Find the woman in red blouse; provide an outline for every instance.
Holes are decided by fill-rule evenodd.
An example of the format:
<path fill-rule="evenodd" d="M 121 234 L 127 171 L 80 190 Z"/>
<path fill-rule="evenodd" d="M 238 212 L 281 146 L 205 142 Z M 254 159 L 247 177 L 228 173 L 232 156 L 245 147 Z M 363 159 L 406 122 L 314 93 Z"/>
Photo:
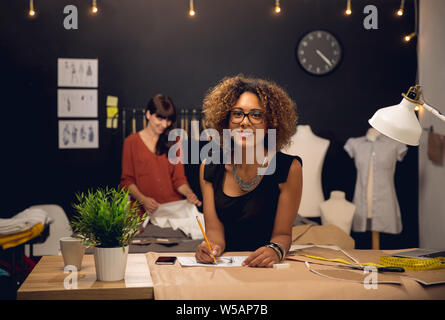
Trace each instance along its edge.
<path fill-rule="evenodd" d="M 168 155 L 168 150 L 171 144 L 168 140 L 168 134 L 171 129 L 175 127 L 176 119 L 176 112 L 172 100 L 168 97 L 162 94 L 157 94 L 149 101 L 146 111 L 146 116 L 148 120 L 148 125 L 142 130 L 127 137 L 124 142 L 122 160 L 122 164 L 121 187 L 129 190 L 132 197 L 142 204 L 145 210 L 149 214 L 154 213 L 160 204 L 173 201 L 182 200 L 184 195 L 189 202 L 200 206 L 201 203 L 188 184 L 185 174 L 183 163 L 179 162 L 175 165 L 169 162 Z"/>

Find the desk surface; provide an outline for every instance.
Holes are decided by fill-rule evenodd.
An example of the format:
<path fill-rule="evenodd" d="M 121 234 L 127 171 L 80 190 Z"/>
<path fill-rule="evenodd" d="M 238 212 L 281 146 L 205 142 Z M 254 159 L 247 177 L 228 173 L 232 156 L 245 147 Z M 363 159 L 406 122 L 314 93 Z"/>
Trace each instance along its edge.
<path fill-rule="evenodd" d="M 308 270 L 304 263 L 295 261 L 285 260 L 291 267 L 284 269 L 233 267 L 227 268 L 203 267 L 181 267 L 177 261 L 174 265 L 155 265 L 155 260 L 161 253 L 150 252 L 146 254 L 129 254 L 125 280 L 114 282 L 104 282 L 96 281 L 94 255 L 85 255 L 78 279 L 78 289 L 66 289 L 66 279 L 72 273 L 64 273 L 62 256 L 47 256 L 43 257 L 19 289 L 17 295 L 18 299 L 65 299 L 119 299 L 196 300 L 288 300 L 309 299 L 322 300 L 347 299 L 351 300 L 364 299 L 378 300 L 387 299 L 445 299 L 445 285 L 426 286 L 407 278 L 400 278 L 400 284 L 379 284 L 376 290 L 365 289 L 363 284 L 322 277 Z M 348 250 L 355 257 L 366 257 L 377 251 L 371 250 Z M 171 253 L 167 255 L 184 256 L 193 256 L 195 253 Z M 245 253 L 225 253 L 225 255 L 249 255 Z M 320 269 L 327 266 L 317 266 L 313 264 L 314 268 Z"/>
<path fill-rule="evenodd" d="M 94 255 L 85 255 L 83 259 L 82 268 L 78 273 L 77 288 L 74 288 L 74 274 L 70 272 L 64 273 L 63 256 L 44 256 L 29 275 L 17 292 L 17 299 L 22 300 L 46 300 L 95 299 L 153 299 L 153 283 L 150 274 L 145 254 L 129 254 L 128 257 L 125 279 L 121 281 L 109 282 L 96 281 Z"/>
<path fill-rule="evenodd" d="M 399 284 L 380 284 L 374 289 L 366 288 L 363 283 L 347 281 L 324 277 L 310 271 L 303 262 L 284 260 L 290 267 L 283 269 L 236 267 L 219 268 L 211 267 L 181 267 L 178 262 L 171 266 L 165 265 L 156 265 L 154 262 L 160 253 L 147 252 L 147 259 L 154 285 L 154 295 L 157 300 L 278 300 L 370 300 L 445 299 L 445 285 L 424 286 L 412 279 L 397 277 Z M 347 250 L 355 257 L 368 256 L 382 252 L 375 250 Z M 248 255 L 248 252 L 230 252 L 223 255 Z M 179 253 L 170 255 L 183 256 L 193 256 L 193 253 Z M 330 268 L 313 264 L 311 268 L 318 269 Z M 358 274 L 363 275 L 363 271 L 357 271 Z"/>

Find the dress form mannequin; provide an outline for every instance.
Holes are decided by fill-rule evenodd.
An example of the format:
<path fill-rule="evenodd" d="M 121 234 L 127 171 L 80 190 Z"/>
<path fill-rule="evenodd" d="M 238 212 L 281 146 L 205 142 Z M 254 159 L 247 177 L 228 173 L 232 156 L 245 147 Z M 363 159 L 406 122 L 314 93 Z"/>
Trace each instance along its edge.
<path fill-rule="evenodd" d="M 303 178 L 304 184 L 301 202 L 298 214 L 303 217 L 320 217 L 321 214 L 319 205 L 325 200 L 323 194 L 321 177 L 324 160 L 330 141 L 319 137 L 314 134 L 309 125 L 298 125 L 296 134 L 291 139 L 289 147 L 282 149 L 281 152 L 290 155 L 297 155 L 301 157 L 303 161 Z"/>
<path fill-rule="evenodd" d="M 367 218 L 372 220 L 373 187 L 373 161 L 370 161 L 368 178 L 367 189 Z M 380 249 L 380 237 L 378 231 L 372 231 L 372 249 L 376 250 Z M 380 134 L 377 130 L 372 127 L 368 129 L 366 136 L 370 141 L 374 142 Z M 374 156 L 374 153 L 371 155 Z"/>
<path fill-rule="evenodd" d="M 355 205 L 345 199 L 345 193 L 342 191 L 332 191 L 330 195 L 330 199 L 320 204 L 321 214 L 321 220 L 323 225 L 332 224 L 342 229 L 345 233 L 349 235 L 351 230 L 352 222 L 355 211 Z"/>
<path fill-rule="evenodd" d="M 373 248 L 377 250 L 380 246 L 379 241 L 379 232 L 391 234 L 400 234 L 403 228 L 400 209 L 394 181 L 397 162 L 401 162 L 405 156 L 408 150 L 406 145 L 377 132 L 373 129 L 369 129 L 365 135 L 360 137 L 352 137 L 348 139 L 343 148 L 353 160 L 357 171 L 356 182 L 354 192 L 353 202 L 356 206 L 352 227 L 353 232 L 360 232 L 373 231 Z"/>

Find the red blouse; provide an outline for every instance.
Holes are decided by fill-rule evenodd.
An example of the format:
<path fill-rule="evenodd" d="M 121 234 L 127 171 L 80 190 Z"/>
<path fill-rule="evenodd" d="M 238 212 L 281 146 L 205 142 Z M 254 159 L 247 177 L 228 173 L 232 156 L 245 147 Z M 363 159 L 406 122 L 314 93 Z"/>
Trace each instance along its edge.
<path fill-rule="evenodd" d="M 178 164 L 174 165 L 169 162 L 167 154 L 159 155 L 154 154 L 145 144 L 139 134 L 135 133 L 127 137 L 124 142 L 122 158 L 122 172 L 120 184 L 122 188 L 127 188 L 132 184 L 136 185 L 140 192 L 146 196 L 153 198 L 159 203 L 163 203 L 185 199 L 177 190 L 178 187 L 188 183 L 186 178 L 183 164 L 179 162 Z"/>

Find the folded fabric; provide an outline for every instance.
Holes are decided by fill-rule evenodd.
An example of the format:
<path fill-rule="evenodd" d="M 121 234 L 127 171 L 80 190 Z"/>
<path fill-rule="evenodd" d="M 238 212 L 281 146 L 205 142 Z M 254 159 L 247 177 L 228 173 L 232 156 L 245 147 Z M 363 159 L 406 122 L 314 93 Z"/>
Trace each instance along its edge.
<path fill-rule="evenodd" d="M 41 209 L 37 208 L 29 208 L 8 219 L 0 219 L 0 235 L 10 235 L 20 233 L 30 229 L 37 224 L 40 223 L 43 225 L 51 223 L 52 221 L 47 212 Z"/>
<path fill-rule="evenodd" d="M 170 202 L 159 205 L 158 209 L 150 216 L 150 222 L 154 225 L 164 228 L 170 227 L 175 230 L 178 229 L 184 232 L 186 235 L 194 240 L 203 239 L 202 233 L 196 218 L 197 215 L 204 227 L 204 223 L 203 214 L 198 211 L 197 207 L 186 200 L 181 200 L 179 201 Z"/>
<path fill-rule="evenodd" d="M 0 236 L 0 245 L 2 246 L 3 250 L 23 244 L 41 234 L 44 228 L 43 224 L 39 222 L 32 227 L 28 230 L 23 232 L 14 234 L 12 235 Z"/>

